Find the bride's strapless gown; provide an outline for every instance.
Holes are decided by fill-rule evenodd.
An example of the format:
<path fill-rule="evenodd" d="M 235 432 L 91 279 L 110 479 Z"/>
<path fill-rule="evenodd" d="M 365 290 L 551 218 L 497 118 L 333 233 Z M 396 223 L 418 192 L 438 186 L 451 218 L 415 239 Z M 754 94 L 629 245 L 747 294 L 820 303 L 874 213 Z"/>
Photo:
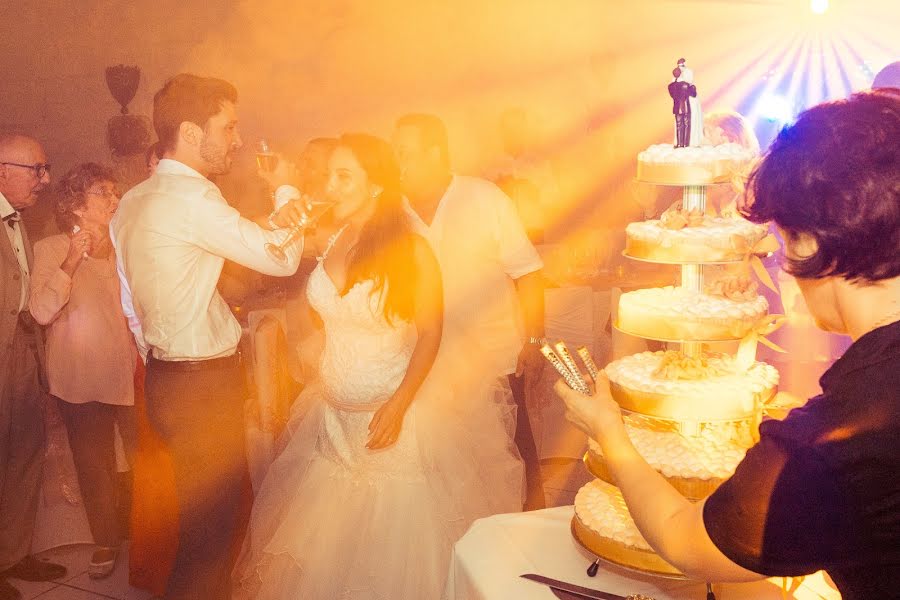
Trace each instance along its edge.
<path fill-rule="evenodd" d="M 440 598 L 447 576 L 452 545 L 476 518 L 521 509 L 522 471 L 510 437 L 511 409 L 493 381 L 463 381 L 464 343 L 445 334 L 439 358 L 406 414 L 398 441 L 384 450 L 367 450 L 368 427 L 375 410 L 394 393 L 405 374 L 417 338 L 413 323 L 389 322 L 382 316 L 378 294 L 372 294 L 372 281 L 361 282 L 341 297 L 320 261 L 308 280 L 307 297 L 325 325 L 325 345 L 318 384 L 303 393 L 296 403 L 303 408 L 289 425 L 290 437 L 278 459 L 274 462 L 256 498 L 244 548 L 235 573 L 240 597 L 272 599 L 366 599 L 391 600 Z"/>

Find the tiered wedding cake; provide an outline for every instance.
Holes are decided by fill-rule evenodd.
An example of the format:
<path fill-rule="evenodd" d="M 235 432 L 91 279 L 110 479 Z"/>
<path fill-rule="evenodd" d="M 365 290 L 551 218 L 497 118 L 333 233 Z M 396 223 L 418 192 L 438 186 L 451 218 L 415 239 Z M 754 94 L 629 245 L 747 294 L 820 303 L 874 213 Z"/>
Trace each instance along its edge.
<path fill-rule="evenodd" d="M 616 327 L 629 335 L 680 343 L 680 349 L 636 354 L 610 363 L 606 368 L 613 396 L 622 407 L 629 435 L 639 453 L 686 497 L 696 501 L 710 495 L 733 471 L 755 439 L 764 403 L 774 396 L 779 378 L 775 368 L 755 360 L 754 343 L 744 343 L 737 356 L 706 351 L 702 342 L 753 339 L 767 318 L 768 304 L 748 277 L 716 266 L 720 279 L 704 283 L 704 264 L 744 262 L 766 236 L 766 227 L 753 224 L 735 215 L 719 216 L 706 212 L 705 185 L 732 180 L 736 170 L 746 166 L 752 157 L 733 145 L 708 148 L 680 148 L 653 146 L 639 155 L 638 178 L 645 182 L 683 185 L 684 199 L 658 219 L 628 225 L 625 256 L 646 261 L 682 265 L 681 286 L 631 291 L 620 296 Z M 679 575 L 678 571 L 653 552 L 636 527 L 606 467 L 600 447 L 592 441 L 584 462 L 597 479 L 584 486 L 575 497 L 574 536 L 597 556 L 622 565 L 664 575 Z"/>

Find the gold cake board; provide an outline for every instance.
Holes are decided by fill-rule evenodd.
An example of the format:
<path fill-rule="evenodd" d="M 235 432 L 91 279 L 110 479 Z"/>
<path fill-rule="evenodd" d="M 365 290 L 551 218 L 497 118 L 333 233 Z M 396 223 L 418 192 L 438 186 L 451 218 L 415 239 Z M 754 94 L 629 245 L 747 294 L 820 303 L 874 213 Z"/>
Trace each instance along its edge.
<path fill-rule="evenodd" d="M 692 501 L 699 501 L 711 495 L 721 484 L 725 480 L 721 478 L 703 479 L 698 478 L 676 477 L 667 476 L 661 473 L 666 480 L 683 496 Z M 611 485 L 616 485 L 602 456 L 588 450 L 584 455 L 582 460 L 589 472 L 595 477 Z"/>
<path fill-rule="evenodd" d="M 680 187 L 689 186 L 700 186 L 730 183 L 738 166 L 735 160 L 727 159 L 715 159 L 711 161 L 686 164 L 638 162 L 636 179 L 640 182 L 658 185 L 676 186 Z"/>
<path fill-rule="evenodd" d="M 626 239 L 626 248 L 621 252 L 624 257 L 638 261 L 656 264 L 676 265 L 693 264 L 735 264 L 743 262 L 744 255 L 738 256 L 736 251 L 728 251 L 736 257 L 716 256 L 711 256 L 712 251 L 708 249 L 675 247 L 663 249 L 657 243 L 648 243 L 630 238 Z M 725 254 L 725 251 L 719 250 L 719 254 Z"/>
<path fill-rule="evenodd" d="M 732 408 L 724 404 L 700 406 L 691 412 L 685 409 L 681 398 L 650 392 L 643 392 L 631 389 L 610 381 L 610 394 L 623 410 L 654 418 L 680 422 L 689 421 L 715 423 L 748 420 L 756 420 L 762 406 L 776 394 L 777 387 L 768 388 L 755 396 L 753 409 Z"/>
<path fill-rule="evenodd" d="M 664 337 L 649 335 L 642 332 L 634 332 L 630 330 L 624 329 L 619 325 L 618 320 L 611 325 L 618 331 L 629 336 L 663 342 L 682 343 L 686 342 L 707 343 L 730 342 L 743 340 L 743 336 L 718 337 L 714 338 L 702 337 L 691 337 L 687 336 L 681 337 Z"/>
<path fill-rule="evenodd" d="M 609 538 L 604 537 L 593 531 L 582 523 L 576 514 L 572 519 L 571 526 L 571 531 L 574 538 L 585 550 L 602 559 L 623 568 L 629 569 L 664 577 L 681 579 L 685 577 L 680 571 L 652 551 L 630 547 Z"/>

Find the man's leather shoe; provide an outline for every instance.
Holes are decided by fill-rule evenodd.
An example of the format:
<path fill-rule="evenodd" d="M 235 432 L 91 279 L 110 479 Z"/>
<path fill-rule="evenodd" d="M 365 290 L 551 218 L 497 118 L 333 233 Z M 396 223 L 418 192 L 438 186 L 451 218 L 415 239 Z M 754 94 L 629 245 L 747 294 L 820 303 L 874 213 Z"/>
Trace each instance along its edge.
<path fill-rule="evenodd" d="M 0 600 L 21 600 L 22 596 L 21 592 L 16 588 L 7 582 L 5 578 L 0 580 Z"/>
<path fill-rule="evenodd" d="M 3 573 L 2 576 L 8 578 L 12 578 L 35 582 L 44 581 L 49 581 L 61 578 L 67 574 L 67 570 L 64 566 L 52 563 L 40 561 L 29 555 L 22 559 L 15 565 Z"/>

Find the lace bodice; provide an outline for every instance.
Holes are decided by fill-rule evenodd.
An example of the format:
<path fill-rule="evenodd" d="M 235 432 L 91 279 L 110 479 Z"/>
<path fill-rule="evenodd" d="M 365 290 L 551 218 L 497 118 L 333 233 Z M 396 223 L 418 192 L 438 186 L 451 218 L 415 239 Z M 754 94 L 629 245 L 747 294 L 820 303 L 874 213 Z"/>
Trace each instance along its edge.
<path fill-rule="evenodd" d="M 325 270 L 323 256 L 309 278 L 307 286 L 307 296 L 311 306 L 321 316 L 325 331 L 325 346 L 320 363 L 321 378 L 331 403 L 366 404 L 380 402 L 391 396 L 403 379 L 416 341 L 415 327 L 410 323 L 394 319 L 393 323 L 387 321 L 382 314 L 381 293 L 372 293 L 373 282 L 369 280 L 358 282 L 343 297 Z"/>

